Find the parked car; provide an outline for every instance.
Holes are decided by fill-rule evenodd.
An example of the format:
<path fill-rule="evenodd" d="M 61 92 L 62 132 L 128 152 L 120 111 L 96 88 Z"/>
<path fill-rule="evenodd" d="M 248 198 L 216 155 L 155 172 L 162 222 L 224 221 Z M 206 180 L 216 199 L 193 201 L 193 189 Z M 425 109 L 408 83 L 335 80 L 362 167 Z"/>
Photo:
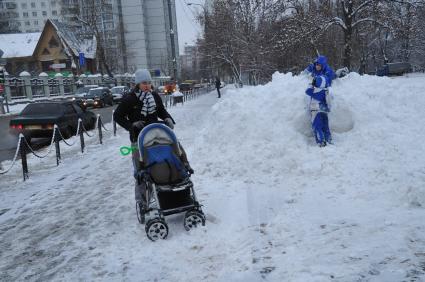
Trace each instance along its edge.
<path fill-rule="evenodd" d="M 90 89 L 88 94 L 85 95 L 85 98 L 83 102 L 83 106 L 90 107 L 104 107 L 108 104 L 112 106 L 113 104 L 113 97 L 111 91 L 106 87 L 97 87 L 99 88 Z"/>
<path fill-rule="evenodd" d="M 406 73 L 408 73 L 412 71 L 412 67 L 410 63 L 404 62 L 399 62 L 395 63 L 388 63 L 379 68 L 378 69 L 376 73 L 377 76 L 393 76 L 402 75 Z"/>
<path fill-rule="evenodd" d="M 117 86 L 110 89 L 112 93 L 113 97 L 113 101 L 116 102 L 120 102 L 123 96 L 129 92 L 129 88 L 126 86 Z"/>
<path fill-rule="evenodd" d="M 76 134 L 78 126 L 78 119 L 81 119 L 84 126 L 87 130 L 95 128 L 96 116 L 93 112 L 84 110 L 75 103 L 73 102 L 66 101 L 64 102 L 44 102 L 28 104 L 17 117 L 13 118 L 9 123 L 9 132 L 17 135 L 22 133 L 29 143 L 32 138 L 52 137 L 54 125 L 56 124 L 64 138 L 68 138 Z"/>

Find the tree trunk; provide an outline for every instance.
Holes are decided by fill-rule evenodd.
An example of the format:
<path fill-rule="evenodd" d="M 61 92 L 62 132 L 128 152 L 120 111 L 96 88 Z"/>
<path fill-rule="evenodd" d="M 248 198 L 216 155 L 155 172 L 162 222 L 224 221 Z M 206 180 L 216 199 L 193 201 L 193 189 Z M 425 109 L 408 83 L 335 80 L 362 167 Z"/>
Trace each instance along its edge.
<path fill-rule="evenodd" d="M 344 33 L 344 56 L 343 60 L 344 66 L 348 68 L 350 71 L 351 67 L 352 51 L 351 43 L 352 45 L 352 28 L 347 26 L 347 30 Z"/>
<path fill-rule="evenodd" d="M 353 24 L 353 20 L 352 16 L 353 10 L 353 3 L 351 0 L 343 3 L 343 11 L 344 21 L 346 28 L 345 30 L 344 28 L 344 56 L 343 60 L 344 66 L 348 68 L 349 70 L 351 69 L 352 51 L 352 46 Z"/>

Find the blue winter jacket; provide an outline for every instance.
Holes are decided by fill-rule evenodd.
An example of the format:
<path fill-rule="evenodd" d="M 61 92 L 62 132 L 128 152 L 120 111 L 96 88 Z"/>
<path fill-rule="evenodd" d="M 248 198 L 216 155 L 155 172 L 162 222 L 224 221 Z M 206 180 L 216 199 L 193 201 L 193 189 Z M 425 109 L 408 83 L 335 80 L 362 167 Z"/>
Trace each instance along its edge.
<path fill-rule="evenodd" d="M 330 110 L 330 101 L 329 99 L 327 79 L 325 76 L 317 76 L 315 80 L 315 85 L 313 85 L 306 90 L 306 94 L 311 97 L 310 103 L 309 107 L 311 111 L 324 112 L 329 112 Z"/>
<path fill-rule="evenodd" d="M 314 62 L 314 63 L 309 65 L 305 70 L 305 71 L 309 73 L 314 77 L 321 75 L 325 76 L 327 81 L 328 86 L 331 86 L 332 82 L 332 80 L 336 78 L 336 76 L 333 70 L 328 66 L 327 62 L 327 58 L 324 56 L 319 56 Z M 315 64 L 319 64 L 323 67 L 320 71 L 316 71 Z"/>

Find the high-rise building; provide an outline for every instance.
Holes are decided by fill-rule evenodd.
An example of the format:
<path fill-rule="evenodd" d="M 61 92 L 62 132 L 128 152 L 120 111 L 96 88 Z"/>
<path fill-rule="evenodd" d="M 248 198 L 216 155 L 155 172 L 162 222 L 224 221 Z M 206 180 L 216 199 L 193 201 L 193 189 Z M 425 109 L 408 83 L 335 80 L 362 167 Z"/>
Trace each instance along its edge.
<path fill-rule="evenodd" d="M 0 0 L 0 25 L 3 27 L 0 31 L 5 32 L 23 32 L 27 33 L 34 32 L 39 32 L 42 30 L 47 19 L 61 19 L 61 4 L 59 0 Z"/>
<path fill-rule="evenodd" d="M 158 69 L 162 75 L 178 76 L 178 39 L 176 17 L 175 0 L 117 0 L 118 4 L 118 25 L 121 29 L 120 32 L 123 36 L 120 46 L 124 46 L 126 55 L 123 59 L 123 64 L 128 71 L 133 71 L 138 68 L 147 68 L 153 71 Z"/>

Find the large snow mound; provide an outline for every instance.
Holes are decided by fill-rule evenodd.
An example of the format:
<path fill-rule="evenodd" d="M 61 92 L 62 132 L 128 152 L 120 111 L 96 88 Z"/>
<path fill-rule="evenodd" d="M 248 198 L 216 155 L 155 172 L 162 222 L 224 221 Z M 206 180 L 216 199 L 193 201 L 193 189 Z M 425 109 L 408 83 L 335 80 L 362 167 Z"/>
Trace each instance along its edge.
<path fill-rule="evenodd" d="M 272 82 L 264 86 L 248 87 L 242 89 L 229 90 L 225 99 L 213 107 L 213 111 L 198 139 L 199 150 L 219 161 L 218 170 L 229 176 L 237 176 L 240 171 L 268 171 L 272 174 L 291 173 L 289 175 L 333 177 L 336 170 L 343 172 L 348 178 L 339 175 L 340 180 L 353 180 L 357 177 L 359 182 L 366 182 L 365 175 L 378 184 L 379 180 L 374 177 L 376 172 L 382 181 L 382 188 L 398 190 L 395 195 L 401 196 L 418 192 L 411 203 L 425 206 L 425 199 L 419 190 L 423 189 L 422 185 L 411 186 L 408 175 L 423 173 L 422 159 L 425 153 L 423 112 L 425 89 L 424 77 L 392 79 L 353 73 L 344 78 L 336 80 L 330 90 L 332 97 L 332 110 L 330 114 L 330 123 L 336 146 L 330 146 L 324 150 L 314 146 L 307 109 L 307 101 L 304 92 L 310 80 L 306 77 L 289 74 L 274 73 Z M 399 177 L 403 184 L 390 181 Z M 353 170 L 358 170 L 360 175 L 353 175 Z M 384 191 L 374 189 L 378 194 Z M 330 181 L 331 186 L 336 181 Z M 391 185 L 384 185 L 387 181 Z"/>
<path fill-rule="evenodd" d="M 383 78 L 353 74 L 335 81 L 331 89 L 333 104 L 330 122 L 336 145 L 320 148 L 315 145 L 311 133 L 304 92 L 310 80 L 305 77 L 276 73 L 272 82 L 267 85 L 228 91 L 224 99 L 215 105 L 191 152 L 196 153 L 196 167 L 201 168 L 201 185 L 221 194 L 221 205 L 230 206 L 216 211 L 218 218 L 225 218 L 227 224 L 242 220 L 231 207 L 245 203 L 248 214 L 245 219 L 252 226 L 257 226 L 259 245 L 253 249 L 253 256 L 258 262 L 254 268 L 260 268 L 273 281 L 328 281 L 332 276 L 342 281 L 368 280 L 378 276 L 377 281 L 401 281 L 405 277 L 412 277 L 421 264 L 417 255 L 425 238 L 417 232 L 424 232 L 425 182 L 425 152 L 423 110 L 425 103 L 425 82 L 423 78 Z M 205 205 L 210 209 L 216 203 L 209 199 Z"/>

